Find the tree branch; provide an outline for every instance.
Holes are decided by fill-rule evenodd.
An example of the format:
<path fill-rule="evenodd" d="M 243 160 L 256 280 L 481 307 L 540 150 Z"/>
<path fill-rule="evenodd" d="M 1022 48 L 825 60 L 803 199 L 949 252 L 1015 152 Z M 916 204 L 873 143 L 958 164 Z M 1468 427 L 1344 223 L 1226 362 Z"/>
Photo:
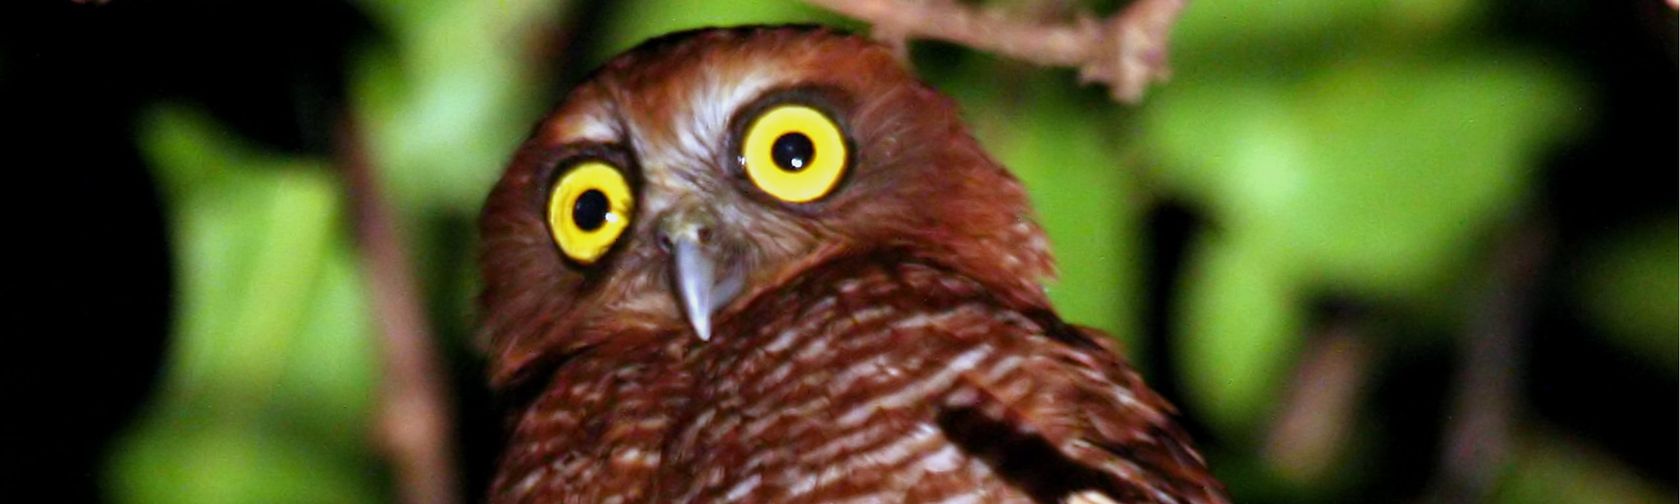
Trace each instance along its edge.
<path fill-rule="evenodd" d="M 1042 65 L 1078 68 L 1082 82 L 1101 82 L 1108 86 L 1113 99 L 1130 104 L 1139 103 L 1151 82 L 1165 81 L 1171 75 L 1167 60 L 1170 30 L 1188 0 L 1136 0 L 1120 11 L 1102 21 L 1083 15 L 1070 24 L 1049 25 L 1028 23 L 1010 19 L 997 11 L 986 11 L 959 4 L 952 0 L 805 0 L 809 3 L 873 24 L 874 37 L 901 51 L 908 39 L 921 38 L 945 41 Z"/>
<path fill-rule="evenodd" d="M 355 233 L 379 331 L 379 343 L 382 368 L 377 429 L 378 440 L 393 464 L 400 502 L 415 504 L 449 504 L 459 502 L 452 433 L 453 411 L 433 346 L 432 333 L 424 317 L 405 242 L 377 188 L 374 165 L 367 159 L 365 144 L 353 118 L 344 118 L 335 136 L 338 163 L 345 177 L 354 214 Z"/>
<path fill-rule="evenodd" d="M 1342 456 L 1353 433 L 1360 398 L 1370 377 L 1370 365 L 1376 352 L 1359 317 L 1351 314 L 1341 314 L 1332 317 L 1318 335 L 1307 343 L 1288 393 L 1267 434 L 1262 449 L 1263 456 L 1285 476 L 1297 482 L 1311 482 L 1334 472 L 1337 459 Z"/>
<path fill-rule="evenodd" d="M 1511 419 L 1515 409 L 1521 373 L 1519 358 L 1522 337 L 1529 329 L 1528 316 L 1539 280 L 1538 274 L 1547 257 L 1548 237 L 1544 228 L 1532 222 L 1521 222 L 1501 239 L 1490 266 L 1487 284 L 1462 341 L 1463 352 L 1447 423 L 1440 468 L 1432 487 L 1431 502 L 1479 502 L 1485 500 L 1509 451 Z"/>

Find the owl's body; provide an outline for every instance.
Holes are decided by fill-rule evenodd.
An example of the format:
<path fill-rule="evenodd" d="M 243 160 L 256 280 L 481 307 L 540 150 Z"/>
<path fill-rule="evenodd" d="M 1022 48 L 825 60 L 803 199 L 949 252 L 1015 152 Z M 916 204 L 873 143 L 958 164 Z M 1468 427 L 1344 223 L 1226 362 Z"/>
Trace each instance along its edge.
<path fill-rule="evenodd" d="M 1103 502 L 1219 502 L 1223 492 L 1171 417 L 1172 408 L 1143 384 L 1099 334 L 1063 323 L 1038 287 L 1052 267 L 1041 231 L 1033 224 L 1019 183 L 983 154 L 961 126 L 949 102 L 915 81 L 880 47 L 854 37 L 805 28 L 750 28 L 690 33 L 645 45 L 607 65 L 536 131 L 492 195 L 484 216 L 485 332 L 492 347 L 492 385 L 531 393 L 511 414 L 512 430 L 490 496 L 497 502 Z"/>

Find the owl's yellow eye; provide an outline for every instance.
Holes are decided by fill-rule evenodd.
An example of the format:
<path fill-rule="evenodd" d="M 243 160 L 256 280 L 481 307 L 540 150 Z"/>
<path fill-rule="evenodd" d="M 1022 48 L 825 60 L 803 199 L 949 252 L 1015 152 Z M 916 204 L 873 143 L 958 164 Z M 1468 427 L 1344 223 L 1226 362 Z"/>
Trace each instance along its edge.
<path fill-rule="evenodd" d="M 807 106 L 789 104 L 776 106 L 764 112 L 749 125 L 742 146 L 741 158 L 748 178 L 759 188 L 780 200 L 793 203 L 809 202 L 825 196 L 838 184 L 848 163 L 848 148 L 838 125 L 824 113 Z"/>
<path fill-rule="evenodd" d="M 552 236 L 566 256 L 582 264 L 590 264 L 606 253 L 628 225 L 634 202 L 630 187 L 621 173 L 609 164 L 593 160 L 581 163 L 568 170 L 555 184 L 550 193 L 547 211 Z"/>

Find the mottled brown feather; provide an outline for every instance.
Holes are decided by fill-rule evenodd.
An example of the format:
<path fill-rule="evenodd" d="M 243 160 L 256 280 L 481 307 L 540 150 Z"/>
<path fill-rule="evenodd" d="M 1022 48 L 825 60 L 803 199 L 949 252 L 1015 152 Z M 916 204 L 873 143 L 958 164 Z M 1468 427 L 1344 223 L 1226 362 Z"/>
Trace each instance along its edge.
<path fill-rule="evenodd" d="M 1143 384 L 1102 335 L 1060 321 L 1040 286 L 1053 273 L 1048 247 L 1020 184 L 969 136 L 952 102 L 913 78 L 886 48 L 858 37 L 812 27 L 752 27 L 689 32 L 654 40 L 604 65 L 532 132 L 490 195 L 481 219 L 482 337 L 490 354 L 491 385 L 510 397 L 510 435 L 489 497 L 495 502 L 938 501 L 1028 502 L 1065 500 L 1078 491 L 1119 501 L 1220 502 L 1223 492 L 1174 420 L 1172 408 Z M 755 104 L 781 95 L 820 103 L 842 126 L 856 159 L 835 193 L 809 204 L 783 204 L 754 189 L 733 163 L 742 120 Z M 604 158 L 628 172 L 638 201 L 630 226 L 608 255 L 588 267 L 566 260 L 548 235 L 543 208 L 547 190 L 565 161 L 580 156 Z M 655 223 L 674 209 L 698 206 L 720 215 L 714 233 L 729 263 L 743 265 L 747 288 L 717 313 L 711 341 L 696 339 L 671 291 L 670 253 L 659 245 Z"/>
<path fill-rule="evenodd" d="M 1121 502 L 1221 502 L 1222 492 L 1183 433 L 1172 424 L 1170 406 L 1142 385 L 1136 374 L 1089 333 L 1048 318 L 1008 308 L 978 282 L 897 252 L 833 260 L 754 302 L 721 325 L 719 339 L 706 344 L 690 338 L 646 339 L 644 345 L 611 353 L 586 352 L 557 371 L 545 393 L 521 418 L 492 495 L 499 501 L 542 502 L 575 499 L 594 503 L 617 495 L 631 501 L 670 502 L 754 501 L 758 502 L 933 501 L 967 495 L 986 502 L 1032 501 L 1085 489 L 1101 490 Z M 1030 453 L 1035 459 L 999 460 Z"/>

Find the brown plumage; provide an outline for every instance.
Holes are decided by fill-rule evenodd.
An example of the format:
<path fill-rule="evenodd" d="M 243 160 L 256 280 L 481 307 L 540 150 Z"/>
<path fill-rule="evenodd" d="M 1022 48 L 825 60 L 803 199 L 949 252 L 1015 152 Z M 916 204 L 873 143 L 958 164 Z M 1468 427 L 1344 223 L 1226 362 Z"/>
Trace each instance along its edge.
<path fill-rule="evenodd" d="M 970 138 L 951 102 L 917 81 L 881 45 L 824 29 L 784 27 L 691 31 L 656 39 L 613 60 L 572 93 L 522 147 L 489 198 L 482 220 L 483 334 L 491 346 L 491 384 L 512 398 L 511 431 L 489 498 L 496 502 L 923 501 L 983 502 L 1224 501 L 1222 490 L 1172 418 L 1172 407 L 1147 388 L 1098 333 L 1066 324 L 1053 313 L 1040 285 L 1053 269 L 1042 231 L 1033 223 L 1022 186 Z M 564 196 L 575 178 L 608 199 Z M 609 174 L 583 179 L 592 162 Z"/>

